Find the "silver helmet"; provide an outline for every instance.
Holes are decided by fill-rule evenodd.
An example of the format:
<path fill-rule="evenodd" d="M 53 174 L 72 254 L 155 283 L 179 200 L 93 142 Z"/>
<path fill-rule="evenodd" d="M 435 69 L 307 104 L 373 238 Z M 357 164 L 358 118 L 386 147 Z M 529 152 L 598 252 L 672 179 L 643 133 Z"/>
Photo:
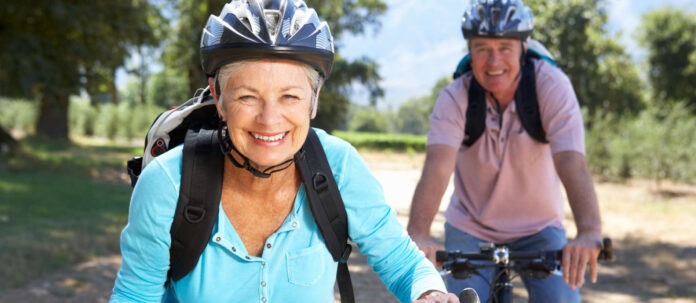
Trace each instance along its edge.
<path fill-rule="evenodd" d="M 233 0 L 225 5 L 219 16 L 211 15 L 202 33 L 200 51 L 202 68 L 207 77 L 214 77 L 217 70 L 225 64 L 246 59 L 263 58 L 277 58 L 295 60 L 312 66 L 326 79 L 329 75 L 334 61 L 334 47 L 333 38 L 327 23 L 320 21 L 314 9 L 308 8 L 303 0 Z"/>
<path fill-rule="evenodd" d="M 514 39 L 525 40 L 530 36 L 533 30 L 533 16 L 529 7 L 524 5 L 521 0 L 475 0 L 473 4 L 464 14 L 462 21 L 462 29 L 465 39 L 469 39 L 473 37 L 512 38 Z"/>

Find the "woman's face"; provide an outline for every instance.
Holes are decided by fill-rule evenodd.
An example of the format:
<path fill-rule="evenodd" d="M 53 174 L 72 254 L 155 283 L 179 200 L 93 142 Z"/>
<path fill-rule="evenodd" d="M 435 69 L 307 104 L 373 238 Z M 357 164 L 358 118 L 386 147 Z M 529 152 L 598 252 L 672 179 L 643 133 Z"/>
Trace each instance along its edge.
<path fill-rule="evenodd" d="M 310 122 L 310 111 L 313 94 L 309 78 L 305 69 L 300 63 L 284 60 L 248 61 L 239 67 L 226 79 L 219 79 L 227 82 L 222 94 L 222 102 L 216 100 L 219 115 L 227 122 L 230 138 L 237 149 L 250 160 L 255 167 L 261 170 L 281 163 L 293 157 L 303 144 L 306 138 Z"/>

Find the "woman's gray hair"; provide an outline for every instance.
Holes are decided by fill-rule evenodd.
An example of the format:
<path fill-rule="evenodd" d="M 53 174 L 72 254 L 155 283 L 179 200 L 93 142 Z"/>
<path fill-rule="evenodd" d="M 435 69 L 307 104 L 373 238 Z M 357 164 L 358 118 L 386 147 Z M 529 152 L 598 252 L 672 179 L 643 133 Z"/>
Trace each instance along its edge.
<path fill-rule="evenodd" d="M 248 59 L 227 64 L 221 67 L 215 77 L 214 83 L 219 83 L 220 92 L 216 92 L 219 97 L 219 102 L 222 103 L 223 97 L 222 91 L 224 92 L 228 83 L 224 80 L 229 78 L 232 74 L 248 63 L 261 60 Z M 318 103 L 318 90 L 323 85 L 324 79 L 316 69 L 306 64 L 302 63 L 301 65 L 305 71 L 310 83 L 312 91 L 312 103 L 310 109 L 310 114 L 313 112 Z"/>

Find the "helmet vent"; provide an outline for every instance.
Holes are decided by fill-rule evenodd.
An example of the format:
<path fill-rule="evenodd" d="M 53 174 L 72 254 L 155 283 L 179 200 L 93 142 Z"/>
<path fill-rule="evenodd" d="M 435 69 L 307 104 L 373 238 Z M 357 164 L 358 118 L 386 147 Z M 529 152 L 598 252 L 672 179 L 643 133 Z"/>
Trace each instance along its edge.
<path fill-rule="evenodd" d="M 493 29 L 497 29 L 500 22 L 500 8 L 494 7 L 495 8 L 491 8 L 491 18 L 490 23 L 491 21 L 491 26 Z"/>
<path fill-rule="evenodd" d="M 292 26 L 290 31 L 290 35 L 293 36 L 300 30 L 310 16 L 309 14 L 306 14 L 304 10 L 298 10 L 295 12 L 295 16 L 293 16 Z"/>
<path fill-rule="evenodd" d="M 264 13 L 266 21 L 266 24 L 272 41 L 275 43 L 279 30 L 279 26 L 282 24 L 278 21 L 280 21 L 281 15 L 280 11 L 276 10 L 265 10 Z"/>
<path fill-rule="evenodd" d="M 517 7 L 513 6 L 507 11 L 507 15 L 505 19 L 506 20 L 506 24 L 512 22 L 512 19 L 516 12 L 516 8 Z"/>

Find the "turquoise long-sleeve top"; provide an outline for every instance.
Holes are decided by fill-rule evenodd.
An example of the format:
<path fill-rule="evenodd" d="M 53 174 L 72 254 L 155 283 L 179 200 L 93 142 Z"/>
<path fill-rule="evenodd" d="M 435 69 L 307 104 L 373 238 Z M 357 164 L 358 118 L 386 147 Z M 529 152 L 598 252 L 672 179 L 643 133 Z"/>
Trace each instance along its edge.
<path fill-rule="evenodd" d="M 312 215 L 303 184 L 298 190 L 292 210 L 279 229 L 268 238 L 261 257 L 249 255 L 243 243 L 221 207 L 211 237 L 196 266 L 187 276 L 165 288 L 169 266 L 170 230 L 178 199 L 183 148 L 179 146 L 158 157 L 144 169 L 132 195 L 127 225 L 121 233 L 122 264 L 118 273 L 110 302 L 260 302 L 334 302 L 334 288 L 337 266 L 326 246 Z M 367 257 L 367 261 L 389 290 L 402 302 L 410 302 L 428 290 L 446 291 L 444 284 L 436 270 L 412 241 L 397 220 L 395 211 L 385 203 L 382 187 L 370 172 L 356 150 L 345 141 L 317 130 L 347 211 L 350 238 Z"/>

